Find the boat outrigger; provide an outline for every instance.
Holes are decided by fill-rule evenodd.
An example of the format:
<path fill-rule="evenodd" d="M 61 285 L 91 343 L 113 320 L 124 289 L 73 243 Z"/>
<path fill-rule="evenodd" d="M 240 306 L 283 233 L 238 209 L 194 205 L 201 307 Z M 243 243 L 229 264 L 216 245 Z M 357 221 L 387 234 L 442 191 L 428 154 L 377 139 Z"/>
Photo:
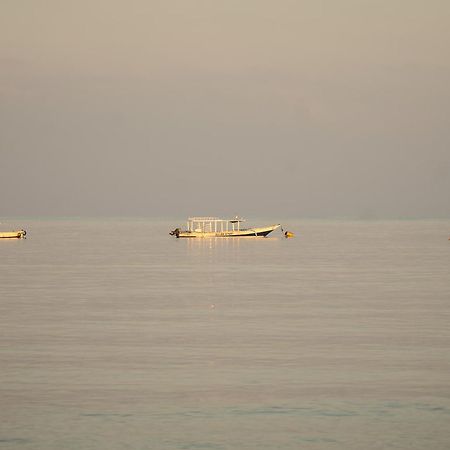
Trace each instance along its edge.
<path fill-rule="evenodd" d="M 190 217 L 187 222 L 187 230 L 182 230 L 178 227 L 168 234 L 178 237 L 176 238 L 215 237 L 265 237 L 270 233 L 282 225 L 277 224 L 264 227 L 246 228 L 241 228 L 240 224 L 246 220 L 238 217 L 231 219 L 222 219 L 215 217 Z"/>

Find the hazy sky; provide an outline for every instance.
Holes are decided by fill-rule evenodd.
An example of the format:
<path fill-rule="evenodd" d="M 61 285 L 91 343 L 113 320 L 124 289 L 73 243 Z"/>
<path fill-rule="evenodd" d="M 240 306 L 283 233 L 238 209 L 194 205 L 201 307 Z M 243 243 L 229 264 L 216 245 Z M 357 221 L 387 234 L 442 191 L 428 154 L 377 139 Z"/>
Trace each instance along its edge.
<path fill-rule="evenodd" d="M 74 0 L 0 0 L 0 217 L 16 215 L 127 215 L 168 216 L 241 214 L 247 217 L 332 217 L 339 216 L 374 217 L 450 216 L 450 2 L 446 0 L 160 0 Z"/>

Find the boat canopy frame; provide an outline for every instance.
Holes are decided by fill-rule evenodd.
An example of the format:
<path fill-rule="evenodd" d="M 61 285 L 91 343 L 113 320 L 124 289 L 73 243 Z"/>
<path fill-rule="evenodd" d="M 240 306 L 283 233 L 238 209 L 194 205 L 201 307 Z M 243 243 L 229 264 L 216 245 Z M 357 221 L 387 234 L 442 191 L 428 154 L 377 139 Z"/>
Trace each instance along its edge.
<path fill-rule="evenodd" d="M 240 223 L 245 221 L 245 219 L 237 217 L 230 219 L 223 219 L 215 217 L 192 217 L 188 218 L 187 225 L 187 232 L 200 232 L 205 233 L 209 232 L 213 233 L 221 232 L 221 233 L 233 231 L 241 231 Z M 229 225 L 231 223 L 231 231 Z"/>

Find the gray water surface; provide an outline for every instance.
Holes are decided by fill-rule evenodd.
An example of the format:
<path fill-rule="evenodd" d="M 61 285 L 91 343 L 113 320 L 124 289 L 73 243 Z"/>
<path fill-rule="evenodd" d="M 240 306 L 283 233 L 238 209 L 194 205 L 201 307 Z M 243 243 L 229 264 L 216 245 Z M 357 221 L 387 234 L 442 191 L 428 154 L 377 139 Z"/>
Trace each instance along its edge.
<path fill-rule="evenodd" d="M 379 449 L 450 449 L 450 221 L 292 221 L 284 225 L 298 235 L 293 239 L 284 239 L 279 231 L 267 238 L 182 240 L 170 237 L 167 232 L 180 224 L 158 220 L 28 220 L 17 223 L 28 230 L 28 239 L 0 241 L 0 449 Z"/>

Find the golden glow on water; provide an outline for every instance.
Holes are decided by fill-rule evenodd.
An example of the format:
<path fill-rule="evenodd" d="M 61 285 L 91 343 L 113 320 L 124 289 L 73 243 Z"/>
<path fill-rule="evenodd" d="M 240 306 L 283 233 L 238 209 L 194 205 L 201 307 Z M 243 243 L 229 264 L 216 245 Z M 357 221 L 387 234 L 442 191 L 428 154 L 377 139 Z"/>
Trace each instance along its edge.
<path fill-rule="evenodd" d="M 181 239 L 179 240 L 187 243 L 188 248 L 209 248 L 211 249 L 216 247 L 233 248 L 239 248 L 242 242 L 251 241 L 256 243 L 260 243 L 261 241 L 270 242 L 276 242 L 282 238 L 274 237 L 238 237 L 228 238 L 215 237 L 211 238 L 193 238 Z"/>
<path fill-rule="evenodd" d="M 384 448 L 447 450 L 450 439 L 447 420 L 450 416 L 450 330 L 448 326 L 450 291 L 448 237 L 449 221 L 397 222 L 291 222 L 296 238 L 177 239 L 167 235 L 168 223 L 145 221 L 79 221 L 29 222 L 30 238 L 17 245 L 0 245 L 0 325 L 2 344 L 0 349 L 1 447 L 40 450 L 83 448 L 227 449 L 359 449 Z"/>

